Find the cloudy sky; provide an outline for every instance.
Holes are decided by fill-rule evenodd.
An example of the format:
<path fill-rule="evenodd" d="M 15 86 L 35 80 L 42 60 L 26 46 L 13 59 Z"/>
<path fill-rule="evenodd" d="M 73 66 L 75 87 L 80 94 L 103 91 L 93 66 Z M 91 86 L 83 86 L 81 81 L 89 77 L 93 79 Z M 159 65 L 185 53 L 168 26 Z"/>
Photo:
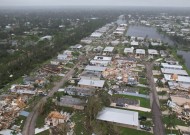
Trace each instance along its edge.
<path fill-rule="evenodd" d="M 85 5 L 102 6 L 140 6 L 157 6 L 174 7 L 190 7 L 190 0 L 0 0 L 0 6 L 59 6 L 70 5 L 74 6 L 79 5 Z"/>

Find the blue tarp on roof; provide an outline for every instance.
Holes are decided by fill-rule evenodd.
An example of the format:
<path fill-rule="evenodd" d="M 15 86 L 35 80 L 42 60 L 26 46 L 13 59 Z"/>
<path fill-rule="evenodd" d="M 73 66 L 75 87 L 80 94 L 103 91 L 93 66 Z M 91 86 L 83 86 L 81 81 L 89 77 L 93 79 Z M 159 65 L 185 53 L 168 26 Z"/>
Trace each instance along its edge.
<path fill-rule="evenodd" d="M 21 110 L 20 115 L 23 116 L 28 117 L 29 113 L 30 112 L 22 111 Z"/>

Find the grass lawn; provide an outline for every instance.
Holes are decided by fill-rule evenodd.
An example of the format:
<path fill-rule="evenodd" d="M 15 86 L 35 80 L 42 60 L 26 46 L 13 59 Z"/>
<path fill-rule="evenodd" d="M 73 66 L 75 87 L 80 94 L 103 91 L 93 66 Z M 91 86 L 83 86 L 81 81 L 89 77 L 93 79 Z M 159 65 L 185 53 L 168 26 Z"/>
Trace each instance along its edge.
<path fill-rule="evenodd" d="M 24 126 L 25 121 L 27 117 L 23 116 L 18 116 L 15 120 L 14 124 L 12 125 L 16 125 L 22 127 L 20 129 L 22 130 Z M 22 124 L 21 122 L 22 120 Z"/>
<path fill-rule="evenodd" d="M 75 128 L 74 131 L 76 135 L 81 135 L 83 132 L 83 135 L 87 135 L 91 134 L 87 131 L 89 130 L 85 128 L 85 120 L 86 122 L 85 114 L 82 112 L 75 112 L 75 114 L 71 117 L 71 121 L 74 122 L 75 122 L 76 126 L 75 124 Z"/>
<path fill-rule="evenodd" d="M 172 134 L 170 133 L 177 135 L 181 135 L 178 130 L 172 130 L 172 133 L 170 129 L 167 129 L 165 130 L 166 134 Z"/>
<path fill-rule="evenodd" d="M 150 112 L 136 111 L 138 110 L 128 109 L 119 107 L 115 107 L 109 106 L 112 108 L 116 108 L 125 110 L 134 111 L 138 112 L 139 114 L 139 116 L 144 116 L 148 118 L 152 118 L 152 113 Z"/>
<path fill-rule="evenodd" d="M 40 128 L 44 126 L 45 122 L 45 120 L 46 116 L 44 115 L 39 115 L 36 121 L 36 126 L 34 127 L 39 128 Z"/>
<path fill-rule="evenodd" d="M 139 91 L 139 94 L 142 94 L 149 95 L 150 89 L 148 88 L 142 87 L 138 87 Z"/>
<path fill-rule="evenodd" d="M 144 131 L 137 130 L 135 129 L 125 128 L 121 128 L 120 133 L 120 135 L 152 135 L 154 134 Z"/>
<path fill-rule="evenodd" d="M 140 78 L 139 81 L 140 84 L 148 85 L 147 80 L 146 78 Z"/>
<path fill-rule="evenodd" d="M 179 119 L 175 118 L 173 121 L 177 124 L 175 125 L 188 126 L 188 124 L 187 124 L 183 121 Z M 165 116 L 163 116 L 163 122 L 169 121 L 169 117 Z"/>
<path fill-rule="evenodd" d="M 42 132 L 35 135 L 50 135 L 49 130 L 46 130 Z"/>
<path fill-rule="evenodd" d="M 141 107 L 150 108 L 150 103 L 149 99 L 147 99 L 139 97 L 132 96 L 119 94 L 112 95 L 115 97 L 119 97 L 124 98 L 133 99 L 140 100 L 140 105 Z"/>

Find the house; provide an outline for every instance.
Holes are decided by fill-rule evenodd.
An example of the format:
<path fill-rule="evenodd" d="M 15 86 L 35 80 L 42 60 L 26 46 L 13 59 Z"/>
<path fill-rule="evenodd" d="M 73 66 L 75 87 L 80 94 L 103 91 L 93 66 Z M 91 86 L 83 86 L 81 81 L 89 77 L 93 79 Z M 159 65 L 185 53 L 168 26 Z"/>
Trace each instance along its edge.
<path fill-rule="evenodd" d="M 94 59 L 94 60 L 105 61 L 111 61 L 112 59 L 112 57 L 99 56 L 95 56 Z"/>
<path fill-rule="evenodd" d="M 138 116 L 138 112 L 125 110 L 118 109 L 106 107 L 104 108 L 103 109 L 103 110 L 98 113 L 97 118 L 99 120 L 108 122 L 112 123 L 117 124 L 120 126 L 126 127 L 133 128 L 137 129 L 139 125 Z"/>
<path fill-rule="evenodd" d="M 103 47 L 99 46 L 95 48 L 94 47 L 93 51 L 98 52 L 99 52 L 103 51 Z"/>
<path fill-rule="evenodd" d="M 12 93 L 23 94 L 35 95 L 36 94 L 36 90 L 33 86 L 29 85 L 17 85 L 15 84 L 11 86 L 10 90 Z"/>
<path fill-rule="evenodd" d="M 168 55 L 168 53 L 164 50 L 160 50 L 160 53 L 161 57 L 167 57 Z"/>
<path fill-rule="evenodd" d="M 130 46 L 138 46 L 140 44 L 138 42 L 134 41 L 133 40 L 130 44 L 132 45 Z"/>
<path fill-rule="evenodd" d="M 102 37 L 103 33 L 98 32 L 94 32 L 89 36 L 93 38 L 98 38 Z"/>
<path fill-rule="evenodd" d="M 85 71 L 84 71 L 80 74 L 80 78 L 83 79 L 89 79 L 96 80 L 100 80 L 101 76 L 101 72 Z"/>
<path fill-rule="evenodd" d="M 111 45 L 115 46 L 119 44 L 121 42 L 117 40 L 113 41 L 111 41 Z"/>
<path fill-rule="evenodd" d="M 121 43 L 125 45 L 129 44 L 129 41 L 126 40 Z"/>
<path fill-rule="evenodd" d="M 134 52 L 134 48 L 132 47 L 130 48 L 126 48 L 124 49 L 124 53 L 127 54 L 132 55 Z"/>
<path fill-rule="evenodd" d="M 90 61 L 91 66 L 92 65 L 99 66 L 104 66 L 105 67 L 106 66 L 111 62 L 112 58 L 112 57 L 99 56 L 95 56 L 93 60 Z"/>
<path fill-rule="evenodd" d="M 87 88 L 85 88 L 75 87 L 70 86 L 64 89 L 66 90 L 64 90 L 68 95 L 72 95 L 85 96 L 91 96 L 95 93 L 95 89 Z"/>
<path fill-rule="evenodd" d="M 183 76 L 188 76 L 188 73 L 185 71 L 187 70 L 175 69 L 161 68 L 162 73 L 165 74 L 175 74 Z"/>
<path fill-rule="evenodd" d="M 153 57 L 158 55 L 158 51 L 154 49 L 148 49 L 148 52 L 149 58 L 153 58 Z"/>
<path fill-rule="evenodd" d="M 124 98 L 113 97 L 111 100 L 112 103 L 111 104 L 115 106 L 121 107 L 125 107 L 129 105 L 134 105 L 135 106 L 139 105 L 139 101 L 134 99 L 130 99 Z"/>
<path fill-rule="evenodd" d="M 58 60 L 66 60 L 67 59 L 67 55 L 65 54 L 59 54 L 57 57 Z"/>
<path fill-rule="evenodd" d="M 86 66 L 84 70 L 87 71 L 98 72 L 102 72 L 106 70 L 106 67 L 94 66 L 93 66 L 87 65 L 89 66 Z"/>
<path fill-rule="evenodd" d="M 107 47 L 103 50 L 103 54 L 104 53 L 107 55 L 111 55 L 113 53 L 114 47 Z"/>
<path fill-rule="evenodd" d="M 164 74 L 164 77 L 166 81 L 170 81 L 179 82 L 186 84 L 190 84 L 190 77 L 188 76 L 182 76 L 175 74 L 170 74 L 172 75 L 166 74 Z"/>
<path fill-rule="evenodd" d="M 90 63 L 90 65 L 103 67 L 107 67 L 109 65 L 110 61 L 105 61 L 95 60 L 91 60 Z"/>
<path fill-rule="evenodd" d="M 57 102 L 57 105 L 67 107 L 71 107 L 75 109 L 83 110 L 86 103 L 85 100 L 80 99 L 78 98 L 74 98 L 71 96 L 64 96 L 59 99 L 61 100 Z"/>
<path fill-rule="evenodd" d="M 90 39 L 83 39 L 82 38 L 81 43 L 87 44 L 91 44 L 92 42 L 92 40 Z"/>
<path fill-rule="evenodd" d="M 70 119 L 70 115 L 69 114 L 65 112 L 64 114 L 62 113 L 60 113 L 56 111 L 53 111 L 49 113 L 47 117 L 46 119 L 45 117 L 45 123 L 50 126 L 57 126 L 58 125 L 66 122 Z"/>
<path fill-rule="evenodd" d="M 139 58 L 146 56 L 145 55 L 145 50 L 143 49 L 136 49 L 136 57 Z"/>
<path fill-rule="evenodd" d="M 165 62 L 171 65 L 179 65 L 179 62 L 173 58 L 171 57 L 169 58 L 165 58 Z"/>
<path fill-rule="evenodd" d="M 187 91 L 187 93 L 190 89 L 190 84 L 183 83 L 179 82 L 168 81 L 168 83 L 170 90 L 176 90 Z"/>
<path fill-rule="evenodd" d="M 76 50 L 80 50 L 83 46 L 81 44 L 77 44 L 75 45 L 70 47 L 71 49 Z"/>
<path fill-rule="evenodd" d="M 161 65 L 163 68 L 172 69 L 179 69 L 180 70 L 184 68 L 180 65 L 173 65 L 166 63 L 161 63 Z"/>
<path fill-rule="evenodd" d="M 106 80 L 97 80 L 85 79 L 81 79 L 78 83 L 79 86 L 83 88 L 103 88 L 105 81 Z"/>
<path fill-rule="evenodd" d="M 141 41 L 140 42 L 144 41 L 144 37 L 137 37 L 137 41 Z"/>
<path fill-rule="evenodd" d="M 160 46 L 162 44 L 158 42 L 151 42 L 151 45 L 154 46 Z"/>
<path fill-rule="evenodd" d="M 42 37 L 41 36 L 40 41 L 46 40 L 50 40 L 48 41 L 52 40 L 53 37 L 48 35 L 46 36 Z"/>

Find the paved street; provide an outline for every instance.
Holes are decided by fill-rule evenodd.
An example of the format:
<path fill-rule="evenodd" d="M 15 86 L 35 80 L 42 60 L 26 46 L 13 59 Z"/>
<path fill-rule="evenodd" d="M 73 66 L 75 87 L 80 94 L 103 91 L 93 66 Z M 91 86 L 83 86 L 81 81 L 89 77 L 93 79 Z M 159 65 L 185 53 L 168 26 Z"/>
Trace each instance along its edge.
<path fill-rule="evenodd" d="M 64 77 L 60 82 L 55 83 L 55 84 L 51 91 L 49 92 L 47 97 L 43 97 L 33 109 L 33 110 L 27 118 L 27 119 L 23 128 L 23 130 L 22 134 L 25 135 L 34 135 L 35 133 L 35 128 L 36 120 L 39 115 L 40 111 L 39 111 L 43 106 L 46 102 L 48 97 L 52 97 L 55 92 L 57 92 L 60 87 L 62 87 L 65 82 L 74 74 L 75 70 L 74 70 L 75 68 L 80 66 L 80 64 L 90 57 L 94 56 L 91 53 L 91 56 L 81 56 L 79 57 L 79 61 Z"/>
<path fill-rule="evenodd" d="M 164 126 L 162 122 L 162 116 L 160 108 L 159 101 L 157 93 L 156 88 L 154 81 L 153 75 L 152 71 L 153 63 L 146 63 L 147 75 L 148 80 L 150 89 L 151 89 L 150 98 L 152 108 L 150 109 L 152 109 L 153 121 L 154 125 L 153 130 L 155 135 L 165 135 L 165 130 Z"/>

